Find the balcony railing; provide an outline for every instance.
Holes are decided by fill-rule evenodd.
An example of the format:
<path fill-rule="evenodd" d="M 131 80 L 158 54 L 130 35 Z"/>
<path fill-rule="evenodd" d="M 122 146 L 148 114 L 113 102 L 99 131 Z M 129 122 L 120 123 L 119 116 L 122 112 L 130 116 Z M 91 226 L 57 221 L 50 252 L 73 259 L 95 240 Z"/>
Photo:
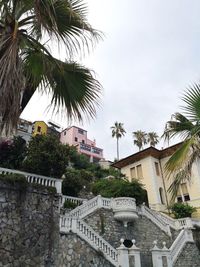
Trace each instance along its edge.
<path fill-rule="evenodd" d="M 87 144 L 81 143 L 80 144 L 80 149 L 83 150 L 96 154 L 100 155 L 102 153 L 102 149 L 95 147 L 92 146 Z"/>

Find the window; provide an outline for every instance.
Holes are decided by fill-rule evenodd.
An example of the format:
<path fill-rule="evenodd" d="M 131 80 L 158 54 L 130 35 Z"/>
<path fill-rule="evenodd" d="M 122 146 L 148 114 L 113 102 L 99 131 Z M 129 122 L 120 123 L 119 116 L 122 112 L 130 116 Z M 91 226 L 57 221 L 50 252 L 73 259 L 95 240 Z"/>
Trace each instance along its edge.
<path fill-rule="evenodd" d="M 177 202 L 182 202 L 189 201 L 190 199 L 189 193 L 188 192 L 187 185 L 186 183 L 182 183 L 179 188 L 178 192 L 177 193 Z"/>
<path fill-rule="evenodd" d="M 160 176 L 160 171 L 158 162 L 155 162 L 156 175 L 159 176 Z"/>
<path fill-rule="evenodd" d="M 185 201 L 189 201 L 190 199 L 187 187 L 186 183 L 182 183 L 184 184 L 181 184 L 181 188 L 184 200 Z"/>
<path fill-rule="evenodd" d="M 137 178 L 141 179 L 142 177 L 143 179 L 142 165 L 141 164 L 136 166 L 137 172 Z"/>
<path fill-rule="evenodd" d="M 76 141 L 74 142 L 78 142 L 78 138 L 76 136 L 74 140 Z"/>
<path fill-rule="evenodd" d="M 66 135 L 66 131 L 65 130 L 64 135 Z"/>
<path fill-rule="evenodd" d="M 82 140 L 82 143 L 85 144 L 85 140 Z"/>
<path fill-rule="evenodd" d="M 84 133 L 85 132 L 81 129 L 78 129 L 78 133 L 83 135 Z"/>
<path fill-rule="evenodd" d="M 39 125 L 37 128 L 37 132 L 41 132 L 41 127 Z"/>
<path fill-rule="evenodd" d="M 159 191 L 160 196 L 161 204 L 165 204 L 164 197 L 164 192 L 163 187 L 162 189 L 160 186 Z"/>
<path fill-rule="evenodd" d="M 132 179 L 137 178 L 136 176 L 136 172 L 135 167 L 131 168 L 130 171 L 131 177 Z"/>

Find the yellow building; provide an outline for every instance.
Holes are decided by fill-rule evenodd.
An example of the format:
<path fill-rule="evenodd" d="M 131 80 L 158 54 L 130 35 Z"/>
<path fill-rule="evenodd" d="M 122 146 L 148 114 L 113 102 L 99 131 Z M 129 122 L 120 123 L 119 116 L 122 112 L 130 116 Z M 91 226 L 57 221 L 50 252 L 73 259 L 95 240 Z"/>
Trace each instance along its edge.
<path fill-rule="evenodd" d="M 33 123 L 33 127 L 32 136 L 40 135 L 44 134 L 42 135 L 46 135 L 47 134 L 48 126 L 44 121 L 36 121 Z"/>
<path fill-rule="evenodd" d="M 169 158 L 177 149 L 180 145 L 180 143 L 162 150 L 159 150 L 153 147 L 150 147 L 132 155 L 120 160 L 112 165 L 112 166 L 122 170 L 120 171 L 127 176 L 130 181 L 135 178 L 140 180 L 143 183 L 148 195 L 149 205 L 151 208 L 159 211 L 163 211 L 167 210 L 167 206 L 171 204 L 171 197 L 168 191 L 168 189 L 171 183 L 171 180 L 167 178 L 164 169 L 165 164 Z M 192 206 L 197 208 L 197 212 L 193 216 L 200 216 L 200 161 L 193 164 L 192 173 L 191 177 L 190 182 L 186 181 L 182 183 L 175 201 L 182 202 L 186 202 Z"/>

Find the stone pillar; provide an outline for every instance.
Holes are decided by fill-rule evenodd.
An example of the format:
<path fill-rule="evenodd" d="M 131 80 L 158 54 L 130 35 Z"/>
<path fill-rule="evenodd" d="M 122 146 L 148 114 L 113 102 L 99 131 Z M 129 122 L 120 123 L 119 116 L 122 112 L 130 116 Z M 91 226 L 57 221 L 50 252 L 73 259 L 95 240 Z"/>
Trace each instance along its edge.
<path fill-rule="evenodd" d="M 56 179 L 55 186 L 58 194 L 61 194 L 62 192 L 62 181 L 64 180 L 60 179 Z"/>
<path fill-rule="evenodd" d="M 140 250 L 135 244 L 135 240 L 132 240 L 133 245 L 131 246 L 133 247 L 129 248 L 129 266 L 132 267 L 141 267 L 140 251 Z M 131 260 L 132 256 L 134 258 L 134 262 L 132 265 L 132 258 Z"/>
<path fill-rule="evenodd" d="M 96 197 L 98 198 L 97 201 L 98 208 L 101 208 L 102 206 L 102 197 L 103 196 L 99 195 Z"/>
<path fill-rule="evenodd" d="M 163 248 L 161 249 L 157 247 L 157 241 L 154 241 L 153 244 L 154 246 L 151 251 L 152 253 L 152 257 L 153 267 L 172 267 L 172 263 L 170 250 L 166 247 L 166 242 L 163 242 Z"/>
<path fill-rule="evenodd" d="M 123 243 L 124 241 L 124 239 L 121 239 L 120 242 L 121 243 L 120 247 L 117 248 L 118 254 L 118 267 L 129 267 L 129 261 L 128 248 L 125 247 Z"/>

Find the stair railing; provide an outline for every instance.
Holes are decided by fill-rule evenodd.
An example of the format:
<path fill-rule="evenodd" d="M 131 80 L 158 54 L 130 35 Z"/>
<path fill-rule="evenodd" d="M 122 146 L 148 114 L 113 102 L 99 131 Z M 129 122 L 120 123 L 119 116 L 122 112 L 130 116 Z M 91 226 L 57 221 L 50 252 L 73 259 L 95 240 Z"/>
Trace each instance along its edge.
<path fill-rule="evenodd" d="M 74 217 L 68 216 L 61 216 L 60 219 L 60 231 L 66 233 L 73 232 L 77 234 L 88 243 L 97 251 L 101 251 L 106 259 L 112 264 L 115 266 L 118 266 L 118 257 L 117 250 L 113 248 L 110 244 L 99 235 L 86 223 L 82 220 Z"/>

